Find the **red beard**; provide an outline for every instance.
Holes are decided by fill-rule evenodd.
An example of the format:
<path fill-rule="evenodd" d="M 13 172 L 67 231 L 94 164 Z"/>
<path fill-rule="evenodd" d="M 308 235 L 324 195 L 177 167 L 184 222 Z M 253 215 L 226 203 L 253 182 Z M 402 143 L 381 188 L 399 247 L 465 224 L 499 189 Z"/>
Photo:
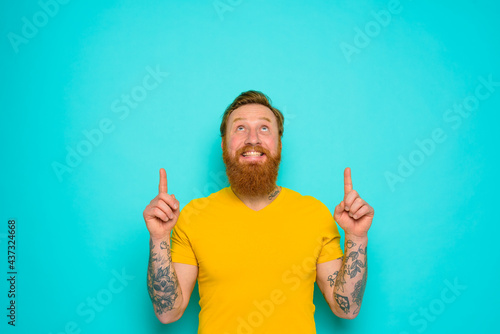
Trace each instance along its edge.
<path fill-rule="evenodd" d="M 252 198 L 266 196 L 270 194 L 275 189 L 281 157 L 281 149 L 277 152 L 276 156 L 271 156 L 270 152 L 261 146 L 246 146 L 237 151 L 234 157 L 231 157 L 228 152 L 225 138 L 223 138 L 223 159 L 226 166 L 226 172 L 230 184 L 233 191 L 239 195 Z M 241 154 L 245 151 L 251 150 L 252 148 L 256 151 L 263 152 L 266 156 L 264 162 L 255 161 L 241 162 Z M 280 148 L 281 139 L 278 144 Z"/>

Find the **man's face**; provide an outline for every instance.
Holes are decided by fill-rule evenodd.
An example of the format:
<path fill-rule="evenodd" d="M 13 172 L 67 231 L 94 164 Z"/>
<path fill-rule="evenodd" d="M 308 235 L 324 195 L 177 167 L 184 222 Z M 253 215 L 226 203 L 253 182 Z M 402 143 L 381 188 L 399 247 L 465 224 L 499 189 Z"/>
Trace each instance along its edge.
<path fill-rule="evenodd" d="M 223 151 L 223 158 L 226 165 L 226 172 L 232 188 L 239 194 L 251 197 L 264 196 L 274 189 L 281 157 L 281 141 L 278 131 L 278 124 L 275 116 L 269 108 L 259 104 L 249 104 L 238 108 L 231 113 L 227 122 L 226 135 L 221 144 Z"/>

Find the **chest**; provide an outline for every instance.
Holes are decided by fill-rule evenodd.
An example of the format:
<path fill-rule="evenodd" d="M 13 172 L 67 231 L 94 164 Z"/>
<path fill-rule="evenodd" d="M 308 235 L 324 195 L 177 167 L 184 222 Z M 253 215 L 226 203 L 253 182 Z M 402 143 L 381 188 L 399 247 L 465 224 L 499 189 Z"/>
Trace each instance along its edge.
<path fill-rule="evenodd" d="M 290 217 L 281 219 L 274 217 L 264 219 L 257 215 L 253 217 L 215 217 L 206 221 L 211 221 L 210 229 L 203 228 L 204 233 L 198 234 L 193 242 L 193 248 L 199 263 L 199 284 L 213 283 L 226 284 L 234 284 L 239 282 L 258 281 L 264 279 L 274 279 L 279 281 L 285 272 L 299 268 L 303 279 L 311 279 L 315 277 L 316 271 L 315 264 L 321 249 L 321 236 L 313 224 L 309 224 L 309 228 L 304 228 L 304 222 L 299 218 Z"/>

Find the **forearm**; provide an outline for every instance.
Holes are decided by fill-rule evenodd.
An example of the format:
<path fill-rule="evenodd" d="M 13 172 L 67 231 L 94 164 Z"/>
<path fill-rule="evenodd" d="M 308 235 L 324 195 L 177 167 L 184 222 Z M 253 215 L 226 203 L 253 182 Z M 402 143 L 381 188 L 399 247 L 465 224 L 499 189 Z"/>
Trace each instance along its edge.
<path fill-rule="evenodd" d="M 176 273 L 171 259 L 170 244 L 170 237 L 160 240 L 154 240 L 150 237 L 150 253 L 147 276 L 148 291 L 154 307 L 155 312 L 159 320 L 164 323 L 176 321 L 181 316 L 182 294 Z"/>
<path fill-rule="evenodd" d="M 356 317 L 360 309 L 367 279 L 367 246 L 368 238 L 354 238 L 346 235 L 343 261 L 340 269 L 336 276 L 333 293 L 333 299 L 335 302 L 333 306 L 334 313 L 344 318 L 348 318 L 352 319 Z"/>

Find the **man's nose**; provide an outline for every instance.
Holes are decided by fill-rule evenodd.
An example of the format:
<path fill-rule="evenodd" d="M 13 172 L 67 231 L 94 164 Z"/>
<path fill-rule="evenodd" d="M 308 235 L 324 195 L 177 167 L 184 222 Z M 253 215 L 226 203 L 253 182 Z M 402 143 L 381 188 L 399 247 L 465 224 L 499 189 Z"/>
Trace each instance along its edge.
<path fill-rule="evenodd" d="M 257 129 L 253 129 L 251 128 L 245 141 L 245 144 L 252 145 L 262 144 L 261 143 L 258 134 Z"/>

